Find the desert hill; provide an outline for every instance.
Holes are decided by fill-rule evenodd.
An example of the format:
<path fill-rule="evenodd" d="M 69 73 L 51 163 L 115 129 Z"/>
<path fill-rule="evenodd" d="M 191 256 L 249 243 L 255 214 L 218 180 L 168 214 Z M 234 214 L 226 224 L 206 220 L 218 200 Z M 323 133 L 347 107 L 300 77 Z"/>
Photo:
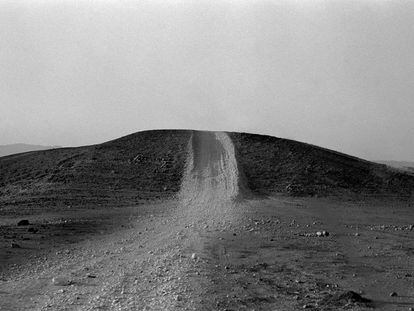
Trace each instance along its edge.
<path fill-rule="evenodd" d="M 35 145 L 18 143 L 16 144 L 0 145 L 0 157 L 1 157 L 14 154 L 22 153 L 31 151 L 46 150 L 52 149 L 59 148 L 59 146 L 51 146 Z"/>
<path fill-rule="evenodd" d="M 179 191 L 186 161 L 188 143 L 193 131 L 181 130 L 157 130 L 140 132 L 101 144 L 74 148 L 64 148 L 13 155 L 0 158 L 0 207 L 4 210 L 16 207 L 34 210 L 38 207 L 105 206 L 121 206 L 134 204 L 150 199 L 172 198 Z M 298 196 L 361 195 L 370 195 L 408 197 L 414 193 L 414 175 L 390 168 L 385 165 L 370 162 L 333 151 L 295 141 L 268 136 L 243 133 L 229 133 L 234 144 L 239 168 L 245 185 L 251 193 L 259 195 L 271 195 L 280 193 Z"/>

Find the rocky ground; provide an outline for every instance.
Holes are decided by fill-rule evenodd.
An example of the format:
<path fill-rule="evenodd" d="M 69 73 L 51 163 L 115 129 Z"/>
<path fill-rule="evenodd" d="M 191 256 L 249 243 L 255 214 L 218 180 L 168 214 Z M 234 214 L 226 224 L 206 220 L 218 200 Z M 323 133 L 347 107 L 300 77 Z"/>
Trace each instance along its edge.
<path fill-rule="evenodd" d="M 71 229 L 78 233 L 80 220 L 87 221 L 83 216 L 67 217 L 66 228 L 49 246 L 37 251 L 27 245 L 30 240 L 14 239 L 22 248 L 12 250 L 15 259 L 24 254 L 16 264 L 3 265 L 0 287 L 0 310 L 295 310 L 306 308 L 317 310 L 363 310 L 373 308 L 388 310 L 408 310 L 414 307 L 414 252 L 414 233 L 410 220 L 414 219 L 412 209 L 402 203 L 346 202 L 318 199 L 309 200 L 281 197 L 268 200 L 250 200 L 230 207 L 235 213 L 222 214 L 219 219 L 182 217 L 182 210 L 176 202 L 149 205 L 145 210 L 124 209 L 116 215 L 101 216 L 101 224 L 93 226 L 75 241 L 71 240 Z M 41 226 L 45 220 L 31 220 L 33 227 Z M 46 228 L 31 236 L 46 235 Z M 328 236 L 318 236 L 317 232 L 327 231 Z M 11 227 L 21 230 L 16 224 L 17 219 Z"/>

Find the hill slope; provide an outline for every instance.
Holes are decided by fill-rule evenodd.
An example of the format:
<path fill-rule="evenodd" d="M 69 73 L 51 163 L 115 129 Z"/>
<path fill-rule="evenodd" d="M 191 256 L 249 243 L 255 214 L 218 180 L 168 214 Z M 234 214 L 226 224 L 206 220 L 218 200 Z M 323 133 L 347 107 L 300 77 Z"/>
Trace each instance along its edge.
<path fill-rule="evenodd" d="M 8 155 L 26 152 L 32 151 L 45 150 L 57 148 L 60 148 L 57 146 L 47 146 L 35 145 L 25 144 L 17 143 L 19 144 L 0 145 L 0 157 L 6 156 Z"/>
<path fill-rule="evenodd" d="M 65 148 L 24 153 L 0 158 L 0 207 L 10 206 L 27 207 L 31 209 L 60 206 L 64 207 L 69 206 L 124 205 L 136 203 L 146 199 L 163 198 L 171 196 L 179 190 L 186 157 L 187 145 L 191 135 L 191 131 L 174 131 L 160 130 L 135 133 L 112 141 L 97 145 L 74 148 Z"/>
<path fill-rule="evenodd" d="M 284 193 L 292 195 L 343 195 L 347 194 L 408 197 L 414 195 L 414 174 L 406 173 L 398 170 L 394 170 L 384 165 L 371 162 L 330 150 L 295 141 L 268 136 L 243 133 L 231 133 L 230 136 L 236 146 L 238 163 L 245 176 L 247 185 L 254 193 L 268 195 L 279 193 Z"/>
<path fill-rule="evenodd" d="M 65 148 L 24 153 L 0 158 L 0 208 L 4 212 L 17 208 L 21 210 L 26 209 L 33 211 L 53 207 L 87 207 L 132 205 L 151 199 L 163 199 L 175 196 L 180 189 L 187 155 L 188 144 L 193 131 L 179 130 L 158 130 L 140 132 L 98 145 L 73 148 Z M 262 195 L 284 194 L 298 196 L 358 195 L 404 197 L 411 197 L 414 193 L 414 174 L 390 168 L 385 165 L 370 162 L 319 147 L 276 137 L 242 133 L 228 133 L 234 144 L 238 167 L 242 176 L 241 187 L 255 194 Z"/>

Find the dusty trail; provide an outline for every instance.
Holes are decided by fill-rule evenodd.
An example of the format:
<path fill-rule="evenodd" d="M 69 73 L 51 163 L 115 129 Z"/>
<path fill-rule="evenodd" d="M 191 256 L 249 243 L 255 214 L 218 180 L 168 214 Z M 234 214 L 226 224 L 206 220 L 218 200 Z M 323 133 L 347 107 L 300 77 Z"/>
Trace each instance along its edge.
<path fill-rule="evenodd" d="M 187 168 L 180 196 L 183 203 L 188 204 L 204 205 L 213 202 L 217 204 L 222 204 L 229 203 L 239 195 L 237 162 L 235 158 L 234 147 L 230 139 L 226 133 L 220 132 L 216 133 L 208 132 L 195 132 L 190 142 L 189 150 L 190 150 L 187 164 Z"/>
<path fill-rule="evenodd" d="M 36 271 L 21 270 L 20 274 L 1 284 L 0 291 L 4 294 L 0 303 L 0 310 L 178 310 L 187 309 L 200 310 L 201 306 L 207 306 L 204 300 L 206 288 L 212 287 L 209 268 L 210 260 L 214 254 L 209 247 L 219 232 L 235 224 L 237 217 L 236 206 L 233 201 L 239 196 L 237 163 L 234 154 L 234 147 L 226 133 L 218 132 L 195 132 L 190 140 L 186 171 L 178 202 L 165 203 L 165 212 L 152 217 L 140 220 L 129 228 L 101 239 L 77 245 L 66 258 L 49 257 L 46 265 L 35 267 Z M 58 277 L 68 281 L 72 285 L 66 286 L 57 286 L 52 283 L 52 277 Z M 225 260 L 225 250 L 219 249 L 219 256 Z"/>

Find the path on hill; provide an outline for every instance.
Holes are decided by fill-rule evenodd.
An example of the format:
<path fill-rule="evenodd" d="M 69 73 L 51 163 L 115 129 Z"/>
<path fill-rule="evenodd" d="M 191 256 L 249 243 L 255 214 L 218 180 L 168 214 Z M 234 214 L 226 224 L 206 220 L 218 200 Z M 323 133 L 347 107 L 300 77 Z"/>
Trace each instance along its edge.
<path fill-rule="evenodd" d="M 181 193 L 181 199 L 184 204 L 191 204 L 200 205 L 204 208 L 206 204 L 211 203 L 218 204 L 229 203 L 239 195 L 238 180 L 238 171 L 233 144 L 227 134 L 220 132 L 216 133 L 208 132 L 195 132 L 190 142 L 189 150 L 190 149 L 185 176 L 183 182 Z"/>

